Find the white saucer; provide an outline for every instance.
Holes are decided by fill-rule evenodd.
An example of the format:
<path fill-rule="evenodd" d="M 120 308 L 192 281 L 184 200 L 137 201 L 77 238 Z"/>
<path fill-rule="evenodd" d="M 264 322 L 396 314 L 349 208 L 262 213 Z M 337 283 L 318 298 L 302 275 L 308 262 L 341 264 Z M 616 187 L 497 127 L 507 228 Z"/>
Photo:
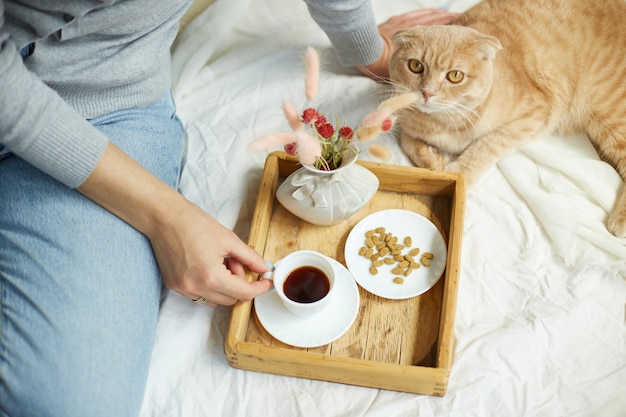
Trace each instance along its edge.
<path fill-rule="evenodd" d="M 333 296 L 327 308 L 312 316 L 305 317 L 296 315 L 287 310 L 273 288 L 269 291 L 255 298 L 254 303 L 257 316 L 264 329 L 278 340 L 291 346 L 307 348 L 325 345 L 337 339 L 347 331 L 354 321 L 359 310 L 360 300 L 358 287 L 350 273 L 345 267 L 334 259 L 328 258 L 335 270 L 335 287 Z"/>
<path fill-rule="evenodd" d="M 411 211 L 396 209 L 378 211 L 371 214 L 363 219 L 353 227 L 346 240 L 345 251 L 346 264 L 353 277 L 359 285 L 369 292 L 387 299 L 406 299 L 422 294 L 434 286 L 440 278 L 445 268 L 447 256 L 447 248 L 443 236 L 434 224 L 423 216 Z M 435 254 L 429 267 L 422 266 L 418 269 L 413 270 L 410 275 L 406 277 L 402 276 L 404 283 L 400 284 L 393 283 L 393 278 L 400 275 L 394 275 L 391 271 L 395 265 L 384 265 L 378 268 L 378 275 L 372 275 L 369 271 L 371 264 L 370 260 L 358 254 L 360 248 L 365 245 L 365 232 L 379 227 L 383 227 L 397 237 L 400 244 L 407 235 L 412 238 L 412 247 L 420 247 L 420 253 L 416 258 L 418 262 L 424 252 L 429 252 Z"/>

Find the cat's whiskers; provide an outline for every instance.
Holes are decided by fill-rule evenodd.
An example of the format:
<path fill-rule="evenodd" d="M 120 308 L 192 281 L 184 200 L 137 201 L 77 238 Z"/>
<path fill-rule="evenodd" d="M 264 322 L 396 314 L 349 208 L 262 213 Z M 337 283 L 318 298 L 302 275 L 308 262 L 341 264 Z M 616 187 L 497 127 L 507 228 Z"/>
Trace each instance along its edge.
<path fill-rule="evenodd" d="M 459 114 L 454 112 L 453 112 L 451 108 L 449 107 L 445 107 L 444 109 L 443 107 L 443 112 L 448 118 L 449 123 L 448 124 L 448 128 L 452 131 L 454 131 L 457 136 L 460 134 L 460 127 L 464 127 L 466 125 L 461 123 L 460 122 L 459 117 L 455 117 Z"/>
<path fill-rule="evenodd" d="M 476 122 L 480 115 L 474 110 L 468 107 L 462 105 L 458 103 L 455 103 L 454 109 L 459 111 L 454 114 L 459 115 L 467 122 L 466 125 L 472 125 Z"/>
<path fill-rule="evenodd" d="M 396 86 L 401 88 L 397 88 L 393 86 L 386 86 L 379 85 L 376 87 L 383 87 L 374 89 L 376 90 L 371 91 L 364 97 L 365 101 L 372 100 L 374 105 L 377 105 L 381 102 L 392 97 L 398 95 L 411 92 L 411 90 L 407 88 L 400 85 Z"/>
<path fill-rule="evenodd" d="M 440 109 L 445 110 L 446 116 L 447 114 L 452 122 L 462 124 L 464 128 L 465 126 L 474 124 L 479 116 L 478 112 L 473 109 L 466 106 L 460 103 L 452 101 L 439 101 L 438 104 Z M 465 121 L 465 124 L 460 122 Z"/>

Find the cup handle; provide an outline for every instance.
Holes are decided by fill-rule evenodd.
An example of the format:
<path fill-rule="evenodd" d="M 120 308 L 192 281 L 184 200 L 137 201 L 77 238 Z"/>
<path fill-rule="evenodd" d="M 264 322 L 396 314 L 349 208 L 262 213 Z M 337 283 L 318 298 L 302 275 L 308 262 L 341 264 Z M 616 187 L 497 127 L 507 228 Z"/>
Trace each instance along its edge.
<path fill-rule="evenodd" d="M 263 274 L 261 277 L 261 279 L 266 279 L 273 280 L 274 276 L 275 267 L 272 263 L 268 261 L 264 261 L 265 263 L 271 270 L 264 273 Z"/>

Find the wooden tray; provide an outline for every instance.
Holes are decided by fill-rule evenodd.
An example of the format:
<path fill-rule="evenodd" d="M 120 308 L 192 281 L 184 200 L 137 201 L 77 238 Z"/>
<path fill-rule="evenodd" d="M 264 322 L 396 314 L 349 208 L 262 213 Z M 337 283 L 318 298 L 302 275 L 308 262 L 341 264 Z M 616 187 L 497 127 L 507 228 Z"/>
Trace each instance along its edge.
<path fill-rule="evenodd" d="M 337 340 L 325 346 L 307 349 L 292 347 L 276 340 L 262 328 L 255 316 L 252 301 L 237 303 L 233 308 L 225 346 L 227 361 L 235 368 L 384 389 L 440 396 L 445 394 L 451 366 L 454 338 L 453 332 L 456 308 L 466 190 L 464 180 L 456 174 L 435 172 L 418 168 L 358 161 L 380 179 L 379 191 L 366 206 L 348 220 L 334 226 L 316 226 L 299 219 L 286 210 L 275 198 L 277 187 L 284 178 L 300 166 L 284 152 L 274 152 L 267 157 L 251 227 L 249 244 L 267 259 L 274 261 L 297 249 L 311 249 L 324 253 L 345 265 L 344 245 L 349 232 L 356 223 L 369 214 L 383 209 L 398 208 L 414 211 L 432 220 L 442 231 L 448 246 L 448 257 L 443 277 L 427 293 L 405 300 L 387 300 L 371 294 L 359 287 L 361 299 L 357 318 L 349 330 Z M 249 281 L 258 279 L 257 274 L 248 274 Z"/>

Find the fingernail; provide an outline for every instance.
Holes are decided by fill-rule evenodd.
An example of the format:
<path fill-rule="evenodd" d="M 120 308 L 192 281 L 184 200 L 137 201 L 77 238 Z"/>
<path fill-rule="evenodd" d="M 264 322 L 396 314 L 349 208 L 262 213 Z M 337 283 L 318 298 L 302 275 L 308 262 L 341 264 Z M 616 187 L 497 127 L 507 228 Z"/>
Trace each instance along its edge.
<path fill-rule="evenodd" d="M 266 260 L 264 260 L 265 264 L 270 268 L 270 271 L 266 271 L 266 272 L 262 274 L 261 278 L 264 279 L 274 280 L 273 279 L 273 271 L 276 269 L 274 265 L 270 262 Z"/>

